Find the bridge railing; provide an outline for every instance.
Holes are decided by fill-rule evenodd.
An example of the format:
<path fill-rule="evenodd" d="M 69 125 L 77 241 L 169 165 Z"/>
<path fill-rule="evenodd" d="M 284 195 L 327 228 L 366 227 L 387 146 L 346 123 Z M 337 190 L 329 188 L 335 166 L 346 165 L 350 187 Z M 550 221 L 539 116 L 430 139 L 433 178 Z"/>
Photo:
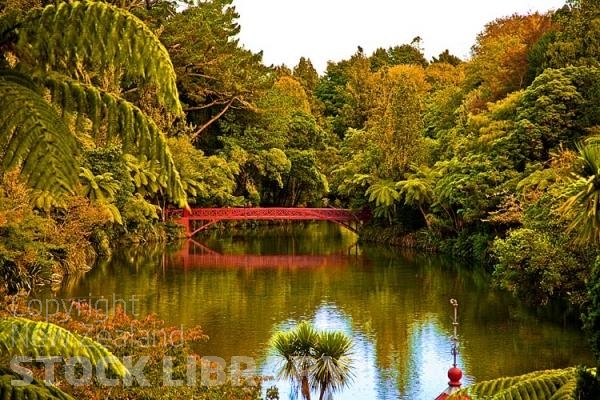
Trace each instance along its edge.
<path fill-rule="evenodd" d="M 181 209 L 169 210 L 165 213 L 168 219 L 176 220 L 184 225 L 188 237 L 192 237 L 195 233 L 205 229 L 214 223 L 219 221 L 230 220 L 321 220 L 334 222 L 344 226 L 352 231 L 357 232 L 359 224 L 369 219 L 369 216 L 363 211 L 356 211 L 344 209 L 330 208 L 326 208 L 256 207 L 240 208 L 226 207 L 224 208 L 192 208 L 191 210 Z M 204 224 L 198 228 L 194 229 L 192 225 L 192 221 L 204 221 Z"/>

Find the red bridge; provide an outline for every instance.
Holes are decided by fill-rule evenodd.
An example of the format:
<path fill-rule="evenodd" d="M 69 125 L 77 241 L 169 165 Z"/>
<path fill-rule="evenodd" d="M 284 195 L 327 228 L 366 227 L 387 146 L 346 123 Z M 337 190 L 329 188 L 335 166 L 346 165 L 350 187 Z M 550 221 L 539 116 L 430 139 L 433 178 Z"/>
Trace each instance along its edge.
<path fill-rule="evenodd" d="M 185 227 L 185 233 L 188 238 L 216 223 L 220 221 L 229 220 L 303 220 L 330 221 L 341 225 L 354 232 L 357 232 L 361 224 L 367 220 L 369 216 L 363 211 L 354 211 L 345 209 L 327 208 L 263 208 L 257 207 L 255 208 L 194 208 L 188 211 L 184 209 L 171 211 L 167 214 L 177 222 L 181 224 Z M 196 227 L 193 221 L 201 221 L 200 226 Z"/>

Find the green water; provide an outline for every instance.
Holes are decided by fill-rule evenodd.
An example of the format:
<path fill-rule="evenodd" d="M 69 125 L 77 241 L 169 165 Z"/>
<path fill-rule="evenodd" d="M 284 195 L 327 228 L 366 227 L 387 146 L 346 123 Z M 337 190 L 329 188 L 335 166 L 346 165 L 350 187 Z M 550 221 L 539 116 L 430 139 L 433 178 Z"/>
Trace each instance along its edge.
<path fill-rule="evenodd" d="M 342 228 L 324 223 L 280 227 L 266 227 L 236 235 L 224 232 L 200 239 L 201 243 L 187 243 L 183 250 L 173 252 L 147 247 L 124 249 L 107 262 L 103 262 L 84 276 L 67 282 L 59 296 L 90 298 L 138 298 L 135 311 L 143 314 L 153 312 L 171 324 L 186 327 L 200 324 L 211 340 L 195 349 L 202 355 L 217 356 L 229 361 L 232 356 L 252 357 L 263 375 L 275 374 L 276 362 L 268 353 L 267 342 L 275 330 L 292 326 L 301 319 L 309 319 L 320 329 L 340 329 L 352 336 L 355 343 L 353 358 L 355 377 L 352 385 L 333 397 L 337 399 L 392 399 L 431 400 L 447 386 L 446 372 L 451 365 L 451 298 L 458 299 L 460 350 L 458 363 L 465 373 L 463 384 L 533 371 L 593 362 L 587 345 L 579 329 L 566 323 L 552 323 L 536 319 L 534 313 L 504 294 L 492 289 L 485 274 L 471 272 L 467 267 L 430 255 L 397 252 L 390 249 L 355 245 L 356 237 Z M 282 400 L 289 398 L 289 386 L 284 382 L 273 381 L 266 384 L 279 386 Z"/>

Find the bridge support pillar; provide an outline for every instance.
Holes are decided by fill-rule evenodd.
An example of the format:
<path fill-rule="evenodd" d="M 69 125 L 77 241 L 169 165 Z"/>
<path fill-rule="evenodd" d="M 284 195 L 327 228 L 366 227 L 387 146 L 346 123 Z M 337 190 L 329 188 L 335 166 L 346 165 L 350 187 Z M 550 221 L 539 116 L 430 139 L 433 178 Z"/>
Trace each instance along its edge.
<path fill-rule="evenodd" d="M 190 224 L 190 218 L 188 217 L 183 217 L 176 221 L 184 226 L 184 227 L 186 238 L 188 238 L 189 239 L 192 235 Z"/>
<path fill-rule="evenodd" d="M 184 227 L 185 231 L 186 238 L 188 238 L 188 239 L 192 237 L 192 233 L 190 223 L 191 225 L 190 219 L 191 213 L 189 209 L 184 207 L 183 211 L 182 216 L 179 221 Z"/>

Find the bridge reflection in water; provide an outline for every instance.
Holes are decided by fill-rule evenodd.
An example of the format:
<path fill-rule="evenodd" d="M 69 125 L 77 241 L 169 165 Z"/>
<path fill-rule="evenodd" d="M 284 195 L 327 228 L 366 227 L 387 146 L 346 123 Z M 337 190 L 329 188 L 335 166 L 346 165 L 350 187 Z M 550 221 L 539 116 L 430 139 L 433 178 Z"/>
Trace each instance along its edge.
<path fill-rule="evenodd" d="M 195 240 L 187 239 L 179 251 L 171 255 L 167 261 L 168 267 L 199 268 L 206 267 L 206 268 L 229 267 L 236 268 L 243 267 L 255 269 L 260 268 L 316 268 L 320 267 L 337 268 L 343 268 L 350 265 L 350 261 L 356 259 L 359 245 L 355 244 L 337 253 L 325 255 L 321 254 L 317 255 L 304 254 L 296 255 L 279 255 L 233 254 L 222 254 Z"/>

